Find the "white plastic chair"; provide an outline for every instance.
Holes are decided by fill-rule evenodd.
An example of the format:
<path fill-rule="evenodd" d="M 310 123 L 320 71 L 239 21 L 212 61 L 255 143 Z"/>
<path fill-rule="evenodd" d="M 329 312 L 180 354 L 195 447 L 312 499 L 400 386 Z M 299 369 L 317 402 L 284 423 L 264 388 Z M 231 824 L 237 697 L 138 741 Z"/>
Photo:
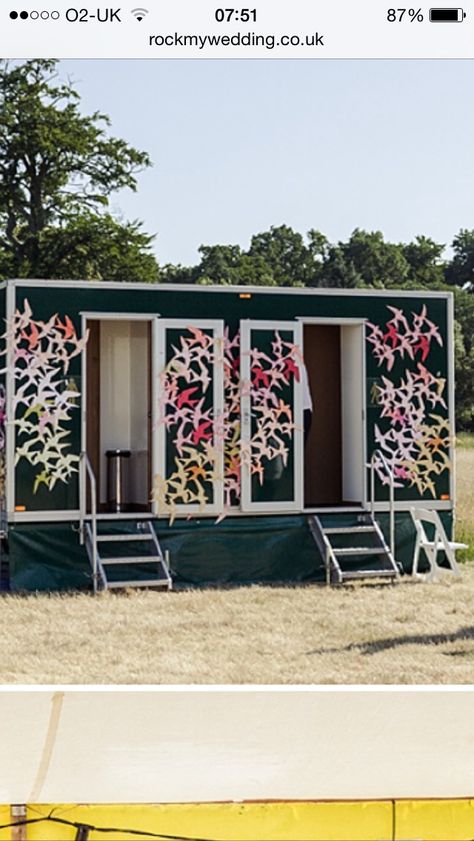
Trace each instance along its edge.
<path fill-rule="evenodd" d="M 412 575 L 420 575 L 418 568 L 421 549 L 425 552 L 430 568 L 424 580 L 432 581 L 436 580 L 444 573 L 448 571 L 447 567 L 440 567 L 437 561 L 438 552 L 444 551 L 449 565 L 449 569 L 455 576 L 460 576 L 460 571 L 455 556 L 455 550 L 467 548 L 467 544 L 448 540 L 447 536 L 438 513 L 431 510 L 416 508 L 411 508 L 411 514 L 416 530 L 416 539 L 413 560 Z M 423 523 L 429 523 L 434 526 L 434 536 L 432 540 L 428 539 Z"/>

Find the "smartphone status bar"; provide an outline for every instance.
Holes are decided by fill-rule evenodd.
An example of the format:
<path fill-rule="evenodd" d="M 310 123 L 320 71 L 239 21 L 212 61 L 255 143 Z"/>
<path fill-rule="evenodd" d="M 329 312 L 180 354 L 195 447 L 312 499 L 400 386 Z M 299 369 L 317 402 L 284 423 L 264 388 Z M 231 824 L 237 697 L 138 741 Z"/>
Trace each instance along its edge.
<path fill-rule="evenodd" d="M 216 0 L 176 0 L 168 4 L 147 0 L 141 6 L 132 0 L 128 4 L 104 5 L 92 1 L 87 5 L 74 5 L 62 0 L 4 0 L 0 14 L 0 56 L 4 58 L 54 57 L 59 58 L 291 58 L 474 58 L 474 17 L 465 8 L 423 6 L 397 7 L 377 0 L 322 2 L 317 3 L 299 0 L 286 4 L 269 0 L 260 0 L 247 6 L 224 7 Z"/>

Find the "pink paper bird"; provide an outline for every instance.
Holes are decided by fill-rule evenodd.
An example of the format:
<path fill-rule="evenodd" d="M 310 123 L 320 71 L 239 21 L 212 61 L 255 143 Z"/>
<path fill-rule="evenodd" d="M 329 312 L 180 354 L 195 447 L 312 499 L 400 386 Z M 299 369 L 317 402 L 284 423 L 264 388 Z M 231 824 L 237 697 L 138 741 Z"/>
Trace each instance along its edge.
<path fill-rule="evenodd" d="M 415 354 L 419 351 L 421 352 L 422 362 L 424 362 L 429 354 L 430 350 L 430 342 L 425 334 L 419 334 L 417 343 L 413 345 L 413 349 Z"/>
<path fill-rule="evenodd" d="M 284 376 L 288 383 L 291 381 L 291 376 L 293 375 L 297 382 L 300 382 L 300 372 L 299 368 L 292 359 L 289 357 L 284 360 Z"/>
<path fill-rule="evenodd" d="M 187 339 L 189 346 L 197 344 L 201 345 L 203 348 L 207 348 L 211 340 L 203 331 L 196 327 L 192 326 L 188 326 L 187 329 L 193 336 L 193 339 Z"/>
<path fill-rule="evenodd" d="M 191 437 L 194 444 L 197 445 L 202 440 L 206 441 L 211 440 L 213 436 L 212 432 L 210 433 L 205 431 L 212 425 L 212 421 L 208 420 L 201 423 L 193 432 Z"/>
<path fill-rule="evenodd" d="M 391 306 L 387 305 L 387 309 L 389 309 L 393 314 L 393 318 L 386 324 L 392 324 L 396 327 L 400 324 L 406 332 L 409 331 L 409 325 L 406 317 L 401 309 Z"/>
<path fill-rule="evenodd" d="M 183 390 L 178 396 L 176 402 L 178 409 L 180 409 L 185 405 L 192 407 L 196 405 L 200 401 L 196 400 L 190 400 L 191 395 L 198 391 L 198 387 L 192 387 Z"/>
<path fill-rule="evenodd" d="M 383 336 L 384 342 L 391 342 L 392 349 L 396 348 L 400 341 L 400 337 L 396 329 L 395 325 L 390 323 L 387 324 L 388 330 Z"/>
<path fill-rule="evenodd" d="M 268 373 L 263 370 L 260 366 L 255 366 L 251 369 L 251 373 L 254 375 L 253 384 L 254 387 L 259 388 L 260 382 L 263 382 L 264 387 L 268 388 L 270 382 Z"/>
<path fill-rule="evenodd" d="M 412 312 L 413 320 L 413 324 L 416 331 L 420 331 L 426 320 L 427 309 L 425 303 L 422 307 L 421 313 L 419 314 Z"/>

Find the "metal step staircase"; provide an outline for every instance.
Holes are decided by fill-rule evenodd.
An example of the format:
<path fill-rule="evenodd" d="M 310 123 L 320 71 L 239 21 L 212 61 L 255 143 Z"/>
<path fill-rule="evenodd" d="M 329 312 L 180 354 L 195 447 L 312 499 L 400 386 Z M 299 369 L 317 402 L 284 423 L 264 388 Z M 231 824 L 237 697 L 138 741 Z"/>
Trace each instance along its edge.
<path fill-rule="evenodd" d="M 97 532 L 94 539 L 94 530 L 91 522 L 85 522 L 85 544 L 93 572 L 94 591 L 124 588 L 163 588 L 168 590 L 172 589 L 172 581 L 168 565 L 159 543 L 155 528 L 150 520 L 132 522 L 133 531 Z"/>
<path fill-rule="evenodd" d="M 371 513 L 366 512 L 356 515 L 342 525 L 340 515 L 314 515 L 309 518 L 309 525 L 311 533 L 325 564 L 327 584 L 343 584 L 348 581 L 375 579 L 398 580 L 400 571 L 392 553 L 386 542 L 380 526 Z"/>
<path fill-rule="evenodd" d="M 99 521 L 97 517 L 97 495 L 96 480 L 87 454 L 82 452 L 80 462 L 80 533 L 81 543 L 85 545 L 91 566 L 94 592 L 112 589 L 137 588 L 160 588 L 169 590 L 173 587 L 168 561 L 162 550 L 152 521 L 139 519 L 125 522 L 109 521 Z M 90 515 L 86 509 L 86 479 L 89 479 L 90 495 Z M 109 531 L 102 530 L 108 525 Z"/>
<path fill-rule="evenodd" d="M 395 479 L 393 471 L 381 449 L 377 449 L 372 452 L 371 461 L 365 465 L 370 471 L 370 511 L 358 512 L 351 516 L 341 518 L 340 514 L 313 516 L 309 518 L 309 528 L 325 564 L 327 584 L 343 584 L 348 581 L 378 579 L 392 581 L 398 580 L 403 570 L 395 559 Z M 389 546 L 375 516 L 375 493 L 376 474 L 384 476 L 384 484 L 388 485 Z"/>

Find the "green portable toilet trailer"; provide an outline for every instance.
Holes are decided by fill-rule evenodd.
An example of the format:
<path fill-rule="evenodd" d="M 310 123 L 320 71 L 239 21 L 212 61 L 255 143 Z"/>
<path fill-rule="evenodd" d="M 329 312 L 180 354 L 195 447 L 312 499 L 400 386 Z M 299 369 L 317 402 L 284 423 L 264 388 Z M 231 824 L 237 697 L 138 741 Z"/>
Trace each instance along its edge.
<path fill-rule="evenodd" d="M 4 531 L 13 590 L 51 590 L 145 584 L 169 587 L 168 557 L 173 581 L 187 584 L 327 580 L 338 582 L 364 576 L 396 577 L 400 564 L 410 570 L 414 541 L 411 507 L 436 509 L 451 536 L 454 504 L 453 463 L 454 423 L 453 314 L 451 294 L 407 291 L 291 289 L 11 280 L 0 287 L 4 324 L 1 398 Z"/>

